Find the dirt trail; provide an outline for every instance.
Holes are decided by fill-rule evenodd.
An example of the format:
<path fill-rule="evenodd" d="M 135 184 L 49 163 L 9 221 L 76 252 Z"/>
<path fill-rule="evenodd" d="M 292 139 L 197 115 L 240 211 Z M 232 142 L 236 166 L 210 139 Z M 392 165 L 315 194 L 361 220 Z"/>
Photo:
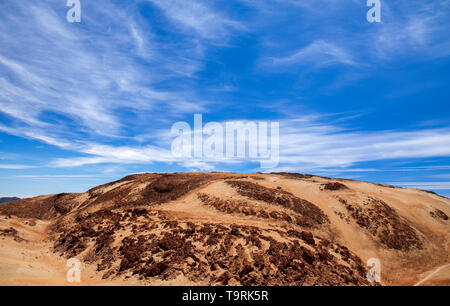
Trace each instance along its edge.
<path fill-rule="evenodd" d="M 441 266 L 435 269 L 424 278 L 413 285 L 415 286 L 419 286 L 427 282 L 428 280 L 429 282 L 431 278 L 437 275 L 440 271 L 449 267 L 450 267 L 450 263 Z M 448 272 L 447 270 L 447 275 L 445 276 L 448 276 Z"/>

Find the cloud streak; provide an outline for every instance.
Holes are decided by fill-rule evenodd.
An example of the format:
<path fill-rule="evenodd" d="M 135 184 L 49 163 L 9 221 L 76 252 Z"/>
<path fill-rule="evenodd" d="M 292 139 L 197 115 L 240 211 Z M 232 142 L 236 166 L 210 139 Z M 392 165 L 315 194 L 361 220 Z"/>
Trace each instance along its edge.
<path fill-rule="evenodd" d="M 18 128 L 44 128 L 60 133 L 61 137 L 68 137 L 67 131 L 78 132 L 78 138 L 85 138 L 86 133 L 95 136 L 115 137 L 124 135 L 124 129 L 130 128 L 129 121 L 134 122 L 136 130 L 147 121 L 142 121 L 142 111 L 162 112 L 167 115 L 176 116 L 192 109 L 203 110 L 203 102 L 192 93 L 169 89 L 165 90 L 157 89 L 157 83 L 171 76 L 176 76 L 188 66 L 191 74 L 196 68 L 191 62 L 170 60 L 150 46 L 159 44 L 152 41 L 151 27 L 141 20 L 138 12 L 131 9 L 124 11 L 107 0 L 100 6 L 86 5 L 85 11 L 89 17 L 84 18 L 82 25 L 70 24 L 65 21 L 64 15 L 57 14 L 55 1 L 37 3 L 31 2 L 8 2 L 0 14 L 0 25 L 4 30 L 0 36 L 0 84 L 2 88 L 0 92 L 0 111 L 11 119 L 10 126 Z M 109 28 L 98 24 L 98 20 L 109 21 Z M 143 61 L 154 67 L 149 71 L 143 65 Z M 17 11 L 17 16 L 6 15 L 8 11 Z M 27 44 L 17 44 L 17 36 Z M 63 120 L 66 124 L 60 125 Z"/>
<path fill-rule="evenodd" d="M 450 142 L 450 129 L 431 129 L 411 131 L 390 131 L 356 132 L 350 131 L 337 125 L 323 123 L 326 117 L 314 116 L 305 116 L 307 117 L 280 121 L 280 167 L 294 167 L 299 170 L 309 169 L 317 171 L 334 167 L 345 168 L 351 167 L 361 162 L 383 160 L 398 160 L 444 156 L 450 156 L 450 148 L 442 144 Z M 252 161 L 247 159 L 241 160 L 218 159 L 206 160 L 185 159 L 172 156 L 170 149 L 170 144 L 167 148 L 158 146 L 113 146 L 94 143 L 87 143 L 83 144 L 72 144 L 72 149 L 89 156 L 70 158 L 56 159 L 49 164 L 53 167 L 75 167 L 92 164 L 114 163 L 121 164 L 137 164 L 158 162 L 169 163 L 179 163 L 191 168 L 196 165 L 203 169 L 213 170 L 214 166 L 230 162 L 244 165 Z M 170 137 L 166 132 L 159 134 L 161 144 L 170 142 Z M 421 169 L 411 168 L 411 171 L 438 169 L 434 167 L 421 167 Z M 376 169 L 366 170 L 368 169 L 358 170 L 357 168 L 349 171 L 359 172 L 376 171 Z M 59 143 L 53 139 L 51 143 Z M 400 171 L 408 171 L 407 167 L 402 170 Z"/>
<path fill-rule="evenodd" d="M 273 65 L 297 65 L 312 66 L 316 68 L 330 66 L 330 65 L 339 64 L 354 66 L 359 64 L 354 60 L 352 55 L 346 50 L 330 42 L 322 40 L 317 40 L 298 50 L 291 55 L 284 57 L 272 59 Z"/>
<path fill-rule="evenodd" d="M 381 160 L 421 158 L 425 157 L 450 156 L 450 148 L 444 144 L 450 142 L 450 129 L 435 129 L 408 131 L 392 131 L 358 132 L 348 131 L 337 126 L 312 121 L 290 120 L 281 124 L 280 129 L 282 147 L 280 151 L 280 162 L 320 168 L 329 167 L 349 167 L 359 162 Z"/>
<path fill-rule="evenodd" d="M 227 40 L 232 33 L 236 31 L 243 31 L 244 27 L 240 22 L 227 18 L 222 14 L 209 8 L 203 1 L 190 2 L 181 0 L 148 0 L 159 7 L 171 21 L 180 26 L 185 32 L 194 31 L 200 38 L 215 41 L 221 40 L 222 41 Z"/>
<path fill-rule="evenodd" d="M 25 165 L 9 164 L 0 164 L 0 169 L 16 169 L 14 170 L 21 169 L 30 169 L 35 167 L 33 166 Z"/>

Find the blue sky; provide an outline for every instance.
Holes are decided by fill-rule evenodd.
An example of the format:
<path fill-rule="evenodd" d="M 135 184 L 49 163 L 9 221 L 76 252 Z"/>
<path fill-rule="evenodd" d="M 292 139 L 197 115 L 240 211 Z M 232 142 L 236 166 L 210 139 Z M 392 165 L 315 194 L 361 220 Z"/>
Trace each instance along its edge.
<path fill-rule="evenodd" d="M 0 6 L 0 196 L 32 196 L 51 193 L 76 192 L 138 172 L 212 171 L 256 172 L 261 170 L 258 163 L 248 159 L 230 161 L 180 160 L 171 155 L 171 126 L 178 121 L 193 122 L 194 113 L 203 113 L 203 121 L 263 120 L 280 122 L 280 165 L 274 171 L 290 171 L 356 179 L 426 189 L 450 196 L 450 1 L 381 1 L 381 23 L 369 23 L 366 19 L 367 6 L 365 0 L 257 0 L 195 1 L 181 0 L 97 1 L 81 0 L 81 23 L 68 23 L 66 0 L 17 1 L 1 0 Z"/>

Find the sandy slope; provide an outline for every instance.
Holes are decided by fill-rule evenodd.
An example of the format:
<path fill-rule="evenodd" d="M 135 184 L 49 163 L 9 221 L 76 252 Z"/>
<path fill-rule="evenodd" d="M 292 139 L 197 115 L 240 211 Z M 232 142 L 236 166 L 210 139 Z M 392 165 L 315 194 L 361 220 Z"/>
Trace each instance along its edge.
<path fill-rule="evenodd" d="M 135 278 L 111 280 L 103 280 L 94 265 L 82 264 L 81 282 L 68 283 L 66 274 L 68 270 L 66 258 L 51 251 L 52 244 L 47 239 L 46 231 L 50 222 L 46 222 L 38 221 L 36 225 L 30 226 L 30 220 L 13 217 L 9 219 L 2 217 L 0 219 L 0 230 L 12 226 L 19 230 L 19 237 L 25 240 L 18 241 L 12 237 L 0 237 L 0 286 L 21 285 L 40 286 L 44 285 L 55 286 L 95 286 L 124 285 L 128 286 L 143 285 L 191 285 L 190 281 L 186 279 L 181 275 L 172 281 L 164 282 L 157 280 L 145 283 Z"/>
<path fill-rule="evenodd" d="M 363 261 L 374 257 L 380 259 L 382 264 L 381 272 L 382 278 L 386 284 L 411 285 L 420 277 L 416 273 L 422 273 L 441 265 L 450 262 L 450 227 L 448 222 L 438 221 L 430 216 L 429 210 L 437 208 L 448 214 L 450 207 L 450 200 L 419 190 L 403 188 L 391 188 L 365 182 L 347 181 L 343 182 L 350 190 L 327 192 L 321 191 L 318 182 L 326 183 L 328 179 L 315 178 L 313 183 L 309 180 L 289 180 L 274 178 L 272 182 L 264 185 L 271 187 L 281 185 L 285 189 L 320 206 L 329 216 L 339 232 L 339 238 L 343 240 L 346 246 L 360 256 Z M 427 246 L 431 249 L 426 252 L 418 251 L 403 253 L 382 249 L 354 224 L 348 224 L 333 213 L 338 204 L 335 197 L 341 197 L 347 199 L 357 199 L 369 195 L 389 203 L 403 217 L 412 223 L 415 228 L 430 232 L 428 239 L 433 241 Z M 445 276 L 450 283 L 450 273 Z"/>
<path fill-rule="evenodd" d="M 232 178 L 275 190 L 283 190 L 320 208 L 329 220 L 329 224 L 308 229 L 315 237 L 322 237 L 336 244 L 345 246 L 365 263 L 370 258 L 378 258 L 381 263 L 381 282 L 386 285 L 412 285 L 425 279 L 420 285 L 450 285 L 450 269 L 446 265 L 450 263 L 450 222 L 432 215 L 437 210 L 450 215 L 450 200 L 424 191 L 398 188 L 362 182 L 314 177 L 293 176 L 278 174 L 214 174 L 212 179 L 200 184 L 185 194 L 176 195 L 174 200 L 163 198 L 174 190 L 148 193 L 150 183 L 159 177 L 154 175 L 140 176 L 99 187 L 83 194 L 41 197 L 37 199 L 23 202 L 24 208 L 33 207 L 33 215 L 37 208 L 47 211 L 39 219 L 25 218 L 24 213 L 15 210 L 0 217 L 0 230 L 15 229 L 16 234 L 0 234 L 0 285 L 72 285 L 66 281 L 66 255 L 54 251 L 54 235 L 50 230 L 57 220 L 62 220 L 65 225 L 73 223 L 77 214 L 89 215 L 102 209 L 109 209 L 118 203 L 136 203 L 135 207 L 149 207 L 161 220 L 170 219 L 180 223 L 207 224 L 229 226 L 256 227 L 277 241 L 291 242 L 279 229 L 303 230 L 303 227 L 282 220 L 244 214 L 239 211 L 224 212 L 199 200 L 199 193 L 234 203 L 244 203 L 254 210 L 292 214 L 288 208 L 275 206 L 263 200 L 250 199 L 225 181 Z M 367 229 L 360 226 L 343 204 L 343 200 L 363 209 L 367 208 L 372 198 L 385 203 L 396 212 L 397 219 L 406 224 L 418 235 L 422 248 L 394 249 L 386 246 Z M 140 277 L 127 273 L 104 278 L 104 272 L 97 272 L 99 261 L 82 263 L 82 285 L 120 284 L 125 285 L 156 285 L 163 284 L 176 285 L 207 284 L 187 273 L 188 262 L 169 278 L 153 277 Z M 132 222 L 121 221 L 122 230 L 118 232 L 112 245 L 119 249 L 121 237 L 137 237 L 130 229 Z M 331 182 L 338 182 L 348 187 L 336 190 L 326 190 L 323 185 Z M 330 249 L 331 254 L 336 257 L 335 264 L 347 264 Z M 156 200 L 164 204 L 151 205 L 153 196 L 163 197 Z M 111 268 L 116 272 L 120 263 L 118 258 Z M 239 284 L 239 280 L 232 278 L 229 284 Z M 89 246 L 80 256 L 88 256 Z M 163 231 L 160 226 L 155 233 L 162 235 Z M 197 250 L 208 251 L 199 245 Z M 372 223 L 378 219 L 370 219 Z"/>

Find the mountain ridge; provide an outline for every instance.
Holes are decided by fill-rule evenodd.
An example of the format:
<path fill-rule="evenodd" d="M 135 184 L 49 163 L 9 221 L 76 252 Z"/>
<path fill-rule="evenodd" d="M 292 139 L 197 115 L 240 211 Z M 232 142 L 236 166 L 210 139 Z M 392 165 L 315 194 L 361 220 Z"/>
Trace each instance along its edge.
<path fill-rule="evenodd" d="M 50 195 L 27 199 L 0 206 L 0 214 L 4 216 L 3 231 L 8 230 L 7 223 L 16 222 L 15 233 L 9 231 L 11 237 L 27 238 L 17 228 L 17 222 L 36 222 L 45 226 L 45 250 L 59 259 L 77 257 L 92 271 L 92 278 L 100 282 L 148 284 L 259 285 L 372 285 L 366 278 L 367 268 L 365 262 L 371 258 L 379 258 L 381 263 L 382 284 L 412 284 L 418 281 L 421 274 L 450 262 L 449 200 L 425 191 L 310 175 L 281 173 L 263 174 L 216 173 L 177 173 L 165 174 L 149 173 L 129 175 L 119 180 L 92 188 L 84 193 Z M 444 270 L 444 279 L 437 282 L 447 284 L 449 278 Z"/>
<path fill-rule="evenodd" d="M 0 197 L 0 204 L 8 203 L 11 202 L 19 200 L 21 200 L 21 198 L 15 197 Z"/>

